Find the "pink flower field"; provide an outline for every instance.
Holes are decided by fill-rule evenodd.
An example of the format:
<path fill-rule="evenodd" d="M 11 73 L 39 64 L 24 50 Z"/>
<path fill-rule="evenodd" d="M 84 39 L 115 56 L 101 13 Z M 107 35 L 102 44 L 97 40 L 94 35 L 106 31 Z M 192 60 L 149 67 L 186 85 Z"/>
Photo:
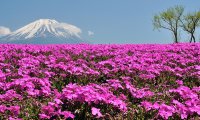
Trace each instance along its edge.
<path fill-rule="evenodd" d="M 152 45 L 133 45 L 129 44 L 125 45 L 89 45 L 85 44 L 73 45 L 12 45 L 0 44 L 0 119 L 19 120 L 42 119 L 60 120 L 71 119 L 79 120 L 88 119 L 131 120 L 166 119 L 174 120 L 183 119 L 200 119 L 200 44 L 192 44 L 180 43 L 182 44 Z"/>

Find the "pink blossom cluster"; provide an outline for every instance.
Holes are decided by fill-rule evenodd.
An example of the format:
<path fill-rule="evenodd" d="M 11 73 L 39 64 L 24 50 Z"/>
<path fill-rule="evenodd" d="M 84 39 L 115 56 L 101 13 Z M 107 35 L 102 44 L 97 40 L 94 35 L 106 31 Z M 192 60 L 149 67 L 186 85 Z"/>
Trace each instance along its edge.
<path fill-rule="evenodd" d="M 199 100 L 200 87 L 193 87 L 191 90 L 189 87 L 181 85 L 181 86 L 178 87 L 174 89 L 171 89 L 167 92 L 172 93 L 178 93 L 175 95 L 171 95 L 171 100 L 169 104 L 170 105 L 164 104 L 166 103 L 161 103 L 159 104 L 158 102 L 152 103 L 147 101 L 143 101 L 141 105 L 144 106 L 147 111 L 152 110 L 156 110 L 158 111 L 158 115 L 165 119 L 167 119 L 172 116 L 175 115 L 181 116 L 180 117 L 181 119 L 185 119 L 189 117 L 188 116 L 196 115 L 200 116 L 200 98 Z M 178 83 L 182 83 L 179 79 L 178 82 Z"/>
<path fill-rule="evenodd" d="M 62 93 L 57 97 L 63 100 L 64 99 L 82 102 L 87 102 L 89 104 L 102 104 L 102 103 L 106 104 L 110 104 L 122 111 L 125 112 L 127 111 L 126 103 L 111 92 L 108 88 L 100 86 L 96 84 L 90 84 L 86 86 L 81 86 L 74 84 L 68 84 L 62 91 Z"/>
<path fill-rule="evenodd" d="M 23 119 L 126 119 L 130 118 L 135 119 L 141 118 L 142 119 L 193 119 L 200 118 L 200 44 L 191 44 L 183 43 L 181 44 L 173 44 L 161 45 L 157 44 L 145 45 L 133 45 L 129 44 L 123 45 L 89 45 L 85 44 L 73 45 L 8 45 L 4 44 L 0 45 L 0 119 L 8 119 L 12 120 Z"/>

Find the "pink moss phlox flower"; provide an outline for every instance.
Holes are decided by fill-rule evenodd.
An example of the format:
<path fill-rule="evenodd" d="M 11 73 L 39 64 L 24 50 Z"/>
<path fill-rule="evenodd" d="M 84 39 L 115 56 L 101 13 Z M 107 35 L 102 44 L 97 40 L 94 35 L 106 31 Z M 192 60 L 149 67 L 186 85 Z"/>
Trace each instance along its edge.
<path fill-rule="evenodd" d="M 61 94 L 60 99 L 64 100 L 65 99 L 76 101 L 83 102 L 83 103 L 86 102 L 90 104 L 92 103 L 99 104 L 99 103 L 110 104 L 118 108 L 123 111 L 125 111 L 127 110 L 126 103 L 122 100 L 113 94 L 108 88 L 95 84 L 90 84 L 85 86 L 81 86 L 74 84 L 68 84 L 62 91 L 62 96 Z"/>
<path fill-rule="evenodd" d="M 55 98 L 54 100 L 56 104 L 61 105 L 59 104 L 63 104 L 63 102 L 59 99 Z"/>
<path fill-rule="evenodd" d="M 172 106 L 167 105 L 163 103 L 159 106 L 159 110 L 158 113 L 162 118 L 167 119 L 174 114 L 172 113 L 175 113 L 175 108 Z"/>
<path fill-rule="evenodd" d="M 14 116 L 18 116 L 20 112 L 20 106 L 11 106 L 6 109 L 9 110 Z"/>
<path fill-rule="evenodd" d="M 42 106 L 40 116 L 41 114 L 41 118 L 43 115 L 43 117 L 47 116 L 45 117 L 51 117 L 56 114 L 56 112 L 54 106 L 53 107 L 50 103 L 50 105 Z"/>
<path fill-rule="evenodd" d="M 141 101 L 141 106 L 143 106 L 146 110 L 147 111 L 151 110 L 153 108 L 153 104 L 152 103 L 147 101 L 143 101 L 142 103 Z"/>
<path fill-rule="evenodd" d="M 8 108 L 4 105 L 0 105 L 0 113 L 4 113 L 7 109 Z"/>
<path fill-rule="evenodd" d="M 4 80 L 6 76 L 5 73 L 2 72 L 2 70 L 0 70 L 0 81 L 3 81 Z"/>
<path fill-rule="evenodd" d="M 190 87 L 185 86 L 181 86 L 175 89 L 170 89 L 169 92 L 174 92 L 180 94 L 183 99 L 198 99 L 198 95 L 189 88 Z"/>
<path fill-rule="evenodd" d="M 135 98 L 139 98 L 150 97 L 154 95 L 154 93 L 145 88 L 141 89 L 138 89 L 134 92 L 132 94 Z"/>
<path fill-rule="evenodd" d="M 126 85 L 126 89 L 128 89 L 132 95 L 133 97 L 141 99 L 140 98 L 150 97 L 154 95 L 154 93 L 149 90 L 147 89 L 149 88 L 146 88 L 138 89 L 133 86 L 131 82 L 127 81 L 124 81 L 125 85 Z"/>
<path fill-rule="evenodd" d="M 124 89 L 123 86 L 122 86 L 120 81 L 115 79 L 110 79 L 106 81 L 108 82 L 108 84 L 116 90 L 120 88 L 123 89 Z"/>
<path fill-rule="evenodd" d="M 39 118 L 42 119 L 50 119 L 50 116 L 47 115 L 42 113 L 43 114 L 39 114 Z"/>
<path fill-rule="evenodd" d="M 0 94 L 0 100 L 3 101 L 13 101 L 11 100 L 17 99 L 21 100 L 22 98 L 22 96 L 21 95 L 16 93 L 16 91 L 15 91 L 12 89 L 5 92 L 7 93 L 4 94 Z"/>
<path fill-rule="evenodd" d="M 192 90 L 193 91 L 197 93 L 199 93 L 200 91 L 200 86 L 198 87 L 193 87 Z"/>
<path fill-rule="evenodd" d="M 121 100 L 126 101 L 127 99 L 126 95 L 122 94 L 120 94 L 119 97 Z"/>
<path fill-rule="evenodd" d="M 159 105 L 156 101 L 152 106 L 152 108 L 158 110 L 160 107 L 160 103 Z"/>
<path fill-rule="evenodd" d="M 93 107 L 91 108 L 92 114 L 93 115 L 98 117 L 96 118 L 101 118 L 103 116 L 101 112 L 100 113 L 100 109 Z"/>
<path fill-rule="evenodd" d="M 76 117 L 69 111 L 61 111 L 63 112 L 59 112 L 59 114 L 64 116 L 65 119 L 69 118 L 73 118 L 72 119 Z"/>
<path fill-rule="evenodd" d="M 189 113 L 189 111 L 188 107 L 187 107 L 183 104 L 176 100 L 173 100 L 172 103 L 175 104 L 175 109 L 176 113 L 178 113 L 181 117 L 181 119 L 186 119 L 188 117 Z"/>
<path fill-rule="evenodd" d="M 179 85 L 183 85 L 183 81 L 181 80 L 176 80 L 176 83 Z"/>
<path fill-rule="evenodd" d="M 7 120 L 23 120 L 21 118 L 17 118 L 9 117 L 9 119 Z"/>
<path fill-rule="evenodd" d="M 191 113 L 198 113 L 196 114 L 200 115 L 200 100 L 198 99 L 190 99 L 192 100 L 187 100 L 185 103 L 185 104 Z"/>

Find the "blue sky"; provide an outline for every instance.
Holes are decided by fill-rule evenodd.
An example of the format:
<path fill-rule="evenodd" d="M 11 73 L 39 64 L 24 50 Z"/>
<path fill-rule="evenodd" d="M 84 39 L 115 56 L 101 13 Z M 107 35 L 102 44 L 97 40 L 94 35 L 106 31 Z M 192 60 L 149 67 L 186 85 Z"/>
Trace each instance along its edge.
<path fill-rule="evenodd" d="M 185 12 L 196 11 L 200 9 L 200 0 L 1 0 L 0 3 L 0 26 L 4 26 L 9 28 L 13 31 L 29 23 L 42 18 L 54 19 L 58 21 L 67 23 L 72 24 L 78 27 L 82 30 L 81 38 L 89 40 L 93 43 L 133 43 L 137 44 L 144 43 L 172 43 L 173 41 L 172 37 L 170 32 L 166 30 L 157 31 L 153 31 L 152 19 L 155 14 L 167 9 L 176 5 L 183 5 L 185 8 Z M 182 33 L 181 39 L 183 42 L 187 40 L 188 36 Z M 200 34 L 196 34 L 197 38 L 200 39 Z M 88 31 L 90 31 L 90 35 L 88 35 Z"/>

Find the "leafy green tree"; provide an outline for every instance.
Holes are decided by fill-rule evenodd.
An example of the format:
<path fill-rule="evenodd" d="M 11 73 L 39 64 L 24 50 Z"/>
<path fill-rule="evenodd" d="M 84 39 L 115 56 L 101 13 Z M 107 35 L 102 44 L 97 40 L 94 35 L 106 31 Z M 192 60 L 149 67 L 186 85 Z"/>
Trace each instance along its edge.
<path fill-rule="evenodd" d="M 183 16 L 183 20 L 182 18 L 181 21 L 182 25 L 181 26 L 185 32 L 186 31 L 189 35 L 190 33 L 190 44 L 193 40 L 193 42 L 196 42 L 195 38 L 195 34 L 194 36 L 196 28 L 200 26 L 200 11 L 196 12 L 186 14 L 188 15 Z"/>
<path fill-rule="evenodd" d="M 177 6 L 169 8 L 167 10 L 160 13 L 154 16 L 153 23 L 155 29 L 159 29 L 161 28 L 166 29 L 172 32 L 173 34 L 175 44 L 176 43 L 178 43 L 178 30 L 180 26 L 180 20 L 182 16 L 184 11 L 184 7 L 180 6 Z"/>

